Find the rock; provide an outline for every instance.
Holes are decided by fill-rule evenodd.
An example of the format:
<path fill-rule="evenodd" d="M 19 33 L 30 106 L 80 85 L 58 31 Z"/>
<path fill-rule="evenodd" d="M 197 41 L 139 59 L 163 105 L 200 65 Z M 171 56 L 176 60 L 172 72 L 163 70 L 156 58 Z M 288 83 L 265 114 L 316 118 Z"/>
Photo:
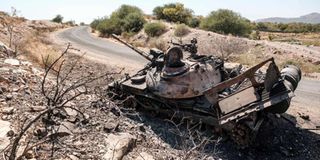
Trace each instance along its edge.
<path fill-rule="evenodd" d="M 27 71 L 19 68 L 20 69 L 14 69 L 13 68 L 12 73 L 17 74 L 23 74 L 27 73 Z"/>
<path fill-rule="evenodd" d="M 143 125 L 140 125 L 139 128 L 140 131 L 145 132 L 146 132 L 146 130 Z"/>
<path fill-rule="evenodd" d="M 317 61 L 313 61 L 312 64 L 316 65 L 320 65 L 320 60 L 315 60 Z"/>
<path fill-rule="evenodd" d="M 146 152 L 142 152 L 140 154 L 139 152 L 139 156 L 134 160 L 154 160 L 154 157 Z"/>
<path fill-rule="evenodd" d="M 31 69 L 32 74 L 38 75 L 42 75 L 44 73 L 42 72 L 37 69 L 33 67 Z"/>
<path fill-rule="evenodd" d="M 13 137 L 15 133 L 13 132 L 15 131 L 12 130 L 8 131 L 6 135 L 9 137 Z"/>
<path fill-rule="evenodd" d="M 28 61 L 21 61 L 21 63 L 20 61 L 21 65 L 27 66 L 31 66 L 33 64 Z"/>
<path fill-rule="evenodd" d="M 6 114 L 13 114 L 14 108 L 12 107 L 6 107 L 1 109 L 1 113 Z"/>
<path fill-rule="evenodd" d="M 15 87 L 17 88 L 13 88 L 12 91 L 13 92 L 17 92 L 21 89 L 19 88 Z"/>
<path fill-rule="evenodd" d="M 79 113 L 75 110 L 71 108 L 65 108 L 66 113 L 70 116 L 73 117 L 77 116 L 77 113 Z"/>
<path fill-rule="evenodd" d="M 7 94 L 6 97 L 6 101 L 8 101 L 12 99 L 13 98 L 12 94 Z"/>
<path fill-rule="evenodd" d="M 37 127 L 34 131 L 34 135 L 40 138 L 41 138 L 45 137 L 48 133 L 46 129 L 43 127 Z"/>
<path fill-rule="evenodd" d="M 15 66 L 19 66 L 20 65 L 20 61 L 16 59 L 10 59 L 12 58 L 8 59 L 5 59 L 4 62 L 5 63 Z"/>
<path fill-rule="evenodd" d="M 114 132 L 114 131 L 118 131 L 119 125 L 119 123 L 117 123 L 107 122 L 104 126 L 103 130 L 107 133 Z"/>
<path fill-rule="evenodd" d="M 75 125 L 73 123 L 67 122 L 62 122 L 60 126 L 59 127 L 58 132 L 61 133 L 66 134 L 64 135 L 69 135 L 74 134 L 71 132 L 75 130 Z"/>
<path fill-rule="evenodd" d="M 11 144 L 10 143 L 10 141 L 8 137 L 7 138 L 7 133 L 11 130 L 10 127 L 10 122 L 6 121 L 4 121 L 0 120 L 0 129 L 1 127 L 0 132 L 0 150 L 2 150 L 7 147 L 7 145 Z"/>
<path fill-rule="evenodd" d="M 301 115 L 300 117 L 305 120 L 310 121 L 310 119 L 309 115 Z"/>
<path fill-rule="evenodd" d="M 118 108 L 114 107 L 112 107 L 110 111 L 116 116 L 120 116 L 121 114 L 120 110 Z"/>
<path fill-rule="evenodd" d="M 42 106 L 40 105 L 38 106 L 31 106 L 30 109 L 31 112 L 38 112 L 42 111 L 46 109 L 46 106 Z"/>
<path fill-rule="evenodd" d="M 79 158 L 77 156 L 73 155 L 68 155 L 68 157 L 72 160 L 79 160 Z"/>
<path fill-rule="evenodd" d="M 224 66 L 226 70 L 230 70 L 231 71 L 233 69 L 237 68 L 242 64 L 238 63 L 224 63 Z"/>
<path fill-rule="evenodd" d="M 107 148 L 107 150 L 103 157 L 103 159 L 107 160 L 111 160 L 111 159 L 115 160 L 119 160 L 123 158 L 123 156 L 127 154 L 134 146 L 137 139 L 130 134 L 128 133 L 120 133 L 118 134 L 109 134 L 105 141 L 107 142 L 106 150 Z"/>
<path fill-rule="evenodd" d="M 301 118 L 305 120 L 310 121 L 310 116 L 305 114 L 306 113 L 298 113 L 298 114 L 300 117 Z"/>
<path fill-rule="evenodd" d="M 27 153 L 25 153 L 24 157 L 27 159 L 33 159 L 35 156 L 32 150 L 28 150 L 30 151 L 27 151 Z"/>
<path fill-rule="evenodd" d="M 0 87 L 3 92 L 7 92 L 8 90 L 6 87 L 2 86 Z"/>

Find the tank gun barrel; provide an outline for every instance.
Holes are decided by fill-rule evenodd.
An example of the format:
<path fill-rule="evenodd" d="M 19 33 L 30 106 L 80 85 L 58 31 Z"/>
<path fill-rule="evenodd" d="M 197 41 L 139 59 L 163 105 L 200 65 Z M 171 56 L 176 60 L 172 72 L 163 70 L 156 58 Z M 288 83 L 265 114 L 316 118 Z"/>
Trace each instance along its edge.
<path fill-rule="evenodd" d="M 149 57 L 148 57 L 146 53 L 141 50 L 140 50 L 132 45 L 126 42 L 121 39 L 116 35 L 115 34 L 111 34 L 111 36 L 120 42 L 136 52 L 143 57 L 149 61 L 151 61 L 153 60 Z"/>

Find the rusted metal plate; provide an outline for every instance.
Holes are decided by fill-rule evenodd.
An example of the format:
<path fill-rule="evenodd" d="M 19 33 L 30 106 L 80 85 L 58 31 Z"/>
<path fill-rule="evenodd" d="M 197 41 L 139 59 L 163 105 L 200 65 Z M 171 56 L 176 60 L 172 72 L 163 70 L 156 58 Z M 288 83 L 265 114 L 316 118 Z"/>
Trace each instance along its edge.
<path fill-rule="evenodd" d="M 281 102 L 281 101 L 292 98 L 294 95 L 292 91 L 288 90 L 283 92 L 278 94 L 279 95 L 274 96 L 269 99 L 257 102 L 258 103 L 253 103 L 253 105 L 250 105 L 237 111 L 233 113 L 228 114 L 224 116 L 219 119 L 219 122 L 221 125 L 236 119 L 238 119 L 245 116 L 250 114 L 250 113 L 259 111 L 264 109 Z"/>
<path fill-rule="evenodd" d="M 226 98 L 219 101 L 219 106 L 222 113 L 222 114 L 226 114 L 239 109 L 249 104 L 258 100 L 259 100 L 259 96 L 257 95 L 256 95 L 254 87 L 250 87 L 248 88 L 243 90 Z"/>
<path fill-rule="evenodd" d="M 128 80 L 122 83 L 123 87 L 123 89 L 124 89 L 133 93 L 137 94 L 141 93 L 147 88 L 146 83 L 135 84 L 130 80 Z"/>
<path fill-rule="evenodd" d="M 275 84 L 279 81 L 280 76 L 280 72 L 278 68 L 275 63 L 270 63 L 266 73 L 266 76 L 264 82 L 265 89 L 269 92 L 272 88 L 274 85 Z"/>
<path fill-rule="evenodd" d="M 146 81 L 148 89 L 152 90 L 153 93 L 158 96 L 167 98 L 172 99 L 182 99 L 191 98 L 203 95 L 204 91 L 212 85 L 217 84 L 221 82 L 221 74 L 219 69 L 216 69 L 216 65 L 214 61 L 210 61 L 205 64 L 201 64 L 197 62 L 192 62 L 187 60 L 183 62 L 186 63 L 185 66 L 190 66 L 187 72 L 182 72 L 182 74 L 175 74 L 175 69 L 169 70 L 176 75 L 171 77 L 160 74 L 147 74 Z M 183 71 L 183 68 L 175 68 L 179 71 Z"/>

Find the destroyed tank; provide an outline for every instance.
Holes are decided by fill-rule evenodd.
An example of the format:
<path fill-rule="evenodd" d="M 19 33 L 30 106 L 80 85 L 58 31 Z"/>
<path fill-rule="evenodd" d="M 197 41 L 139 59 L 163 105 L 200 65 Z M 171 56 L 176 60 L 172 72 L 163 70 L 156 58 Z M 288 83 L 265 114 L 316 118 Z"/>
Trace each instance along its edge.
<path fill-rule="evenodd" d="M 165 52 L 152 48 L 148 54 L 123 41 L 114 34 L 113 37 L 135 51 L 149 61 L 143 69 L 132 75 L 128 75 L 124 78 L 116 81 L 109 85 L 109 91 L 112 91 L 112 98 L 123 100 L 131 97 L 132 105 L 136 105 L 145 109 L 179 118 L 187 119 L 204 123 L 210 125 L 227 132 L 236 143 L 242 146 L 249 145 L 254 139 L 256 134 L 268 113 L 277 114 L 284 113 L 288 109 L 295 90 L 301 78 L 301 72 L 298 67 L 291 65 L 287 65 L 280 72 L 274 61 L 274 58 L 270 58 L 250 68 L 246 69 L 240 65 L 233 67 L 228 67 L 221 58 L 213 56 L 201 55 L 197 55 L 197 41 L 195 38 L 188 44 L 171 43 L 171 47 Z"/>

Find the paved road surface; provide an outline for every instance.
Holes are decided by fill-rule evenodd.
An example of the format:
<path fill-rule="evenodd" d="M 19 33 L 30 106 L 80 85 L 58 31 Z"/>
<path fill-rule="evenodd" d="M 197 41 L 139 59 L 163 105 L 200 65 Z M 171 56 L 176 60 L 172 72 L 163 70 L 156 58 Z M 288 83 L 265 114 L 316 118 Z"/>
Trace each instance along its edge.
<path fill-rule="evenodd" d="M 117 44 L 94 36 L 90 33 L 88 31 L 89 27 L 83 26 L 79 27 L 77 27 L 71 28 L 57 34 L 58 38 L 72 43 L 78 46 L 81 46 L 81 48 L 85 48 L 86 50 L 96 54 L 102 55 L 107 57 L 108 58 L 112 58 L 119 60 L 126 60 L 139 63 L 143 63 L 143 64 L 147 62 L 144 58 L 139 55 L 126 46 Z"/>
<path fill-rule="evenodd" d="M 102 55 L 111 58 L 123 59 L 130 60 L 135 60 L 133 61 L 144 64 L 146 60 L 140 56 L 136 54 L 130 49 L 125 46 L 104 40 L 100 38 L 95 37 L 88 32 L 88 27 L 81 26 L 83 27 L 77 27 L 69 29 L 59 33 L 57 36 L 61 39 L 64 39 L 65 41 L 69 41 L 74 44 L 76 44 L 94 53 Z M 305 105 L 306 107 L 313 106 L 320 108 L 320 81 L 303 79 L 299 84 L 297 89 L 295 93 L 297 95 L 293 100 Z"/>

